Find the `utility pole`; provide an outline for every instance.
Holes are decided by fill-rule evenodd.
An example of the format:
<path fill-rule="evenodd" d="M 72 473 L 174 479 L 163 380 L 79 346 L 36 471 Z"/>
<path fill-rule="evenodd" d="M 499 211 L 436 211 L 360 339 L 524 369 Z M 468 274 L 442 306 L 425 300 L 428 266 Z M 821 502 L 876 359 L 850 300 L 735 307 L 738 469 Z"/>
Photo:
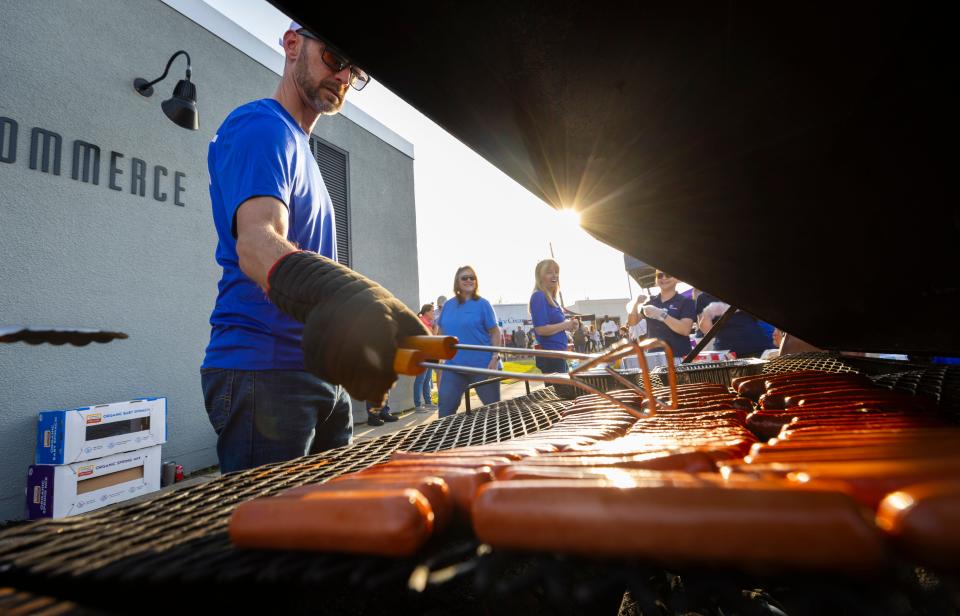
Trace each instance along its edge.
<path fill-rule="evenodd" d="M 554 249 L 553 251 L 552 241 L 548 241 L 550 251 L 551 257 L 555 262 Z M 559 290 L 559 294 L 561 306 L 562 310 L 565 306 L 565 302 L 562 294 L 562 290 Z"/>

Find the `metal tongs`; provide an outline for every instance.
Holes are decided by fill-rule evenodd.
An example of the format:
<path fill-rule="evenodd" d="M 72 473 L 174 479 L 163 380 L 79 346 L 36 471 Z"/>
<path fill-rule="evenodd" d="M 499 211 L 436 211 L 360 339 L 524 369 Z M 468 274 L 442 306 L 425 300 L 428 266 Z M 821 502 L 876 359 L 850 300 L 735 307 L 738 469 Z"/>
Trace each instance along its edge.
<path fill-rule="evenodd" d="M 639 418 L 653 417 L 659 409 L 677 409 L 677 385 L 672 349 L 660 339 L 648 339 L 641 342 L 632 341 L 619 343 L 601 354 L 583 354 L 574 352 L 462 344 L 454 336 L 414 336 L 404 339 L 395 356 L 394 369 L 397 374 L 416 376 L 428 368 L 469 374 L 575 386 L 587 392 L 601 397 Z M 582 360 L 580 364 L 567 374 L 528 374 L 437 363 L 430 360 L 448 360 L 453 358 L 459 350 L 495 352 L 505 355 L 520 355 Z M 605 372 L 626 388 L 635 392 L 645 401 L 637 408 L 599 390 L 578 378 L 582 373 L 602 364 Z M 655 397 L 645 352 L 654 348 L 663 349 L 667 358 L 667 369 L 671 399 L 666 402 Z M 632 354 L 636 355 L 642 373 L 643 388 L 618 373 L 610 364 Z"/>

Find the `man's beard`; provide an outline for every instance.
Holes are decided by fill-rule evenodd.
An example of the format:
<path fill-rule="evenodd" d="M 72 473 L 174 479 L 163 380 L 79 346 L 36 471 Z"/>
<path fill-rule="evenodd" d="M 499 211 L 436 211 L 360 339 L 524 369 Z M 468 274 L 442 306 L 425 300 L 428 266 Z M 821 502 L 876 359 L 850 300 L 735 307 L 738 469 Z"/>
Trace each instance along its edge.
<path fill-rule="evenodd" d="M 313 109 L 324 115 L 332 115 L 338 113 L 341 109 L 344 99 L 342 85 L 334 79 L 327 79 L 317 82 L 311 82 L 307 69 L 307 61 L 301 53 L 301 61 L 297 64 L 294 76 L 298 85 Z M 335 93 L 337 97 L 337 103 L 331 103 L 322 92 L 323 87 Z"/>

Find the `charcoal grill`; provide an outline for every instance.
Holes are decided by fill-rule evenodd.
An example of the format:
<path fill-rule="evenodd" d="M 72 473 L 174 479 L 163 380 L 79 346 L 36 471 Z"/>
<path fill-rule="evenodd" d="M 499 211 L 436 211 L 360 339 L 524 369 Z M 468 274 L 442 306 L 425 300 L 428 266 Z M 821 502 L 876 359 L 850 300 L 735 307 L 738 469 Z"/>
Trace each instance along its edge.
<path fill-rule="evenodd" d="M 570 405 L 548 387 L 517 398 L 328 452 L 227 475 L 205 484 L 168 492 L 142 502 L 116 506 L 84 516 L 16 525 L 0 532 L 0 586 L 13 586 L 24 592 L 50 595 L 93 609 L 115 610 L 140 599 L 141 612 L 183 611 L 187 595 L 192 609 L 269 609 L 290 614 L 316 612 L 319 600 L 329 612 L 397 613 L 408 609 L 436 613 L 488 613 L 490 609 L 531 613 L 614 613 L 626 588 L 631 592 L 621 607 L 621 614 L 651 613 L 651 605 L 665 606 L 666 613 L 779 614 L 777 606 L 790 607 L 789 614 L 814 614 L 840 610 L 857 614 L 884 613 L 899 605 L 934 614 L 958 607 L 950 596 L 957 580 L 903 564 L 882 579 L 865 580 L 798 575 L 775 577 L 709 570 L 668 571 L 643 563 L 489 551 L 462 528 L 434 540 L 417 558 L 398 560 L 347 555 L 239 550 L 231 546 L 224 528 L 231 512 L 238 503 L 309 483 L 320 482 L 382 462 L 397 449 L 426 452 L 509 440 L 552 427 Z M 938 384 L 944 401 L 957 398 L 960 370 L 936 368 L 920 375 L 896 373 L 879 376 L 879 382 Z M 843 361 L 819 355 L 790 362 L 797 369 Z M 141 601 L 149 593 L 149 605 Z"/>
<path fill-rule="evenodd" d="M 781 7 L 713 3 L 697 9 L 666 3 L 560 2 L 545 12 L 543 3 L 398 3 L 364 15 L 363 27 L 327 18 L 325 6 L 293 0 L 271 0 L 308 28 L 315 28 L 405 99 L 555 208 L 580 205 L 584 227 L 595 236 L 824 349 L 954 355 L 960 347 L 960 329 L 934 327 L 948 318 L 960 298 L 954 263 L 958 240 L 956 184 L 949 161 L 953 67 L 949 17 L 929 8 L 833 6 L 829 15 L 808 6 L 784 21 Z M 0 532 L 0 575 L 3 583 L 107 609 L 135 605 L 141 611 L 185 611 L 185 605 L 225 610 L 409 612 L 469 612 L 484 590 L 509 598 L 505 612 L 582 612 L 629 587 L 632 600 L 623 608 L 646 613 L 779 614 L 780 605 L 805 613 L 956 613 L 956 580 L 906 566 L 876 580 L 746 576 L 714 571 L 667 572 L 639 564 L 486 552 L 466 536 L 451 536 L 415 561 L 233 550 L 222 529 L 237 502 L 373 465 L 398 448 L 425 451 L 504 440 L 550 427 L 566 404 L 549 390 L 317 456 L 222 477 L 218 481 L 84 517 L 19 525 Z M 935 394 L 943 407 L 957 402 L 957 369 L 873 370 L 855 360 L 829 355 L 771 361 L 765 372 L 794 369 L 863 370 L 888 387 Z M 892 280 L 909 280 L 917 301 L 905 320 L 877 308 Z M 764 238 L 781 234 L 793 244 L 772 249 Z M 424 583 L 421 595 L 406 591 L 411 575 Z M 584 74 L 598 87 L 583 87 Z"/>

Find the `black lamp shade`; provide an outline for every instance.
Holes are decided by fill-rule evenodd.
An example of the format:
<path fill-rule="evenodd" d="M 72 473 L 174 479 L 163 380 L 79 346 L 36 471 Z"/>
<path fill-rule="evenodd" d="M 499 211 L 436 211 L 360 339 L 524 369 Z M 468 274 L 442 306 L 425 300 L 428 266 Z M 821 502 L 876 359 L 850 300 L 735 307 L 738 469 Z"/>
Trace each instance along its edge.
<path fill-rule="evenodd" d="M 196 102 L 196 86 L 188 80 L 180 80 L 176 86 L 172 97 L 162 102 L 161 107 L 163 111 L 173 122 L 182 127 L 192 130 L 197 130 L 199 126 Z"/>

